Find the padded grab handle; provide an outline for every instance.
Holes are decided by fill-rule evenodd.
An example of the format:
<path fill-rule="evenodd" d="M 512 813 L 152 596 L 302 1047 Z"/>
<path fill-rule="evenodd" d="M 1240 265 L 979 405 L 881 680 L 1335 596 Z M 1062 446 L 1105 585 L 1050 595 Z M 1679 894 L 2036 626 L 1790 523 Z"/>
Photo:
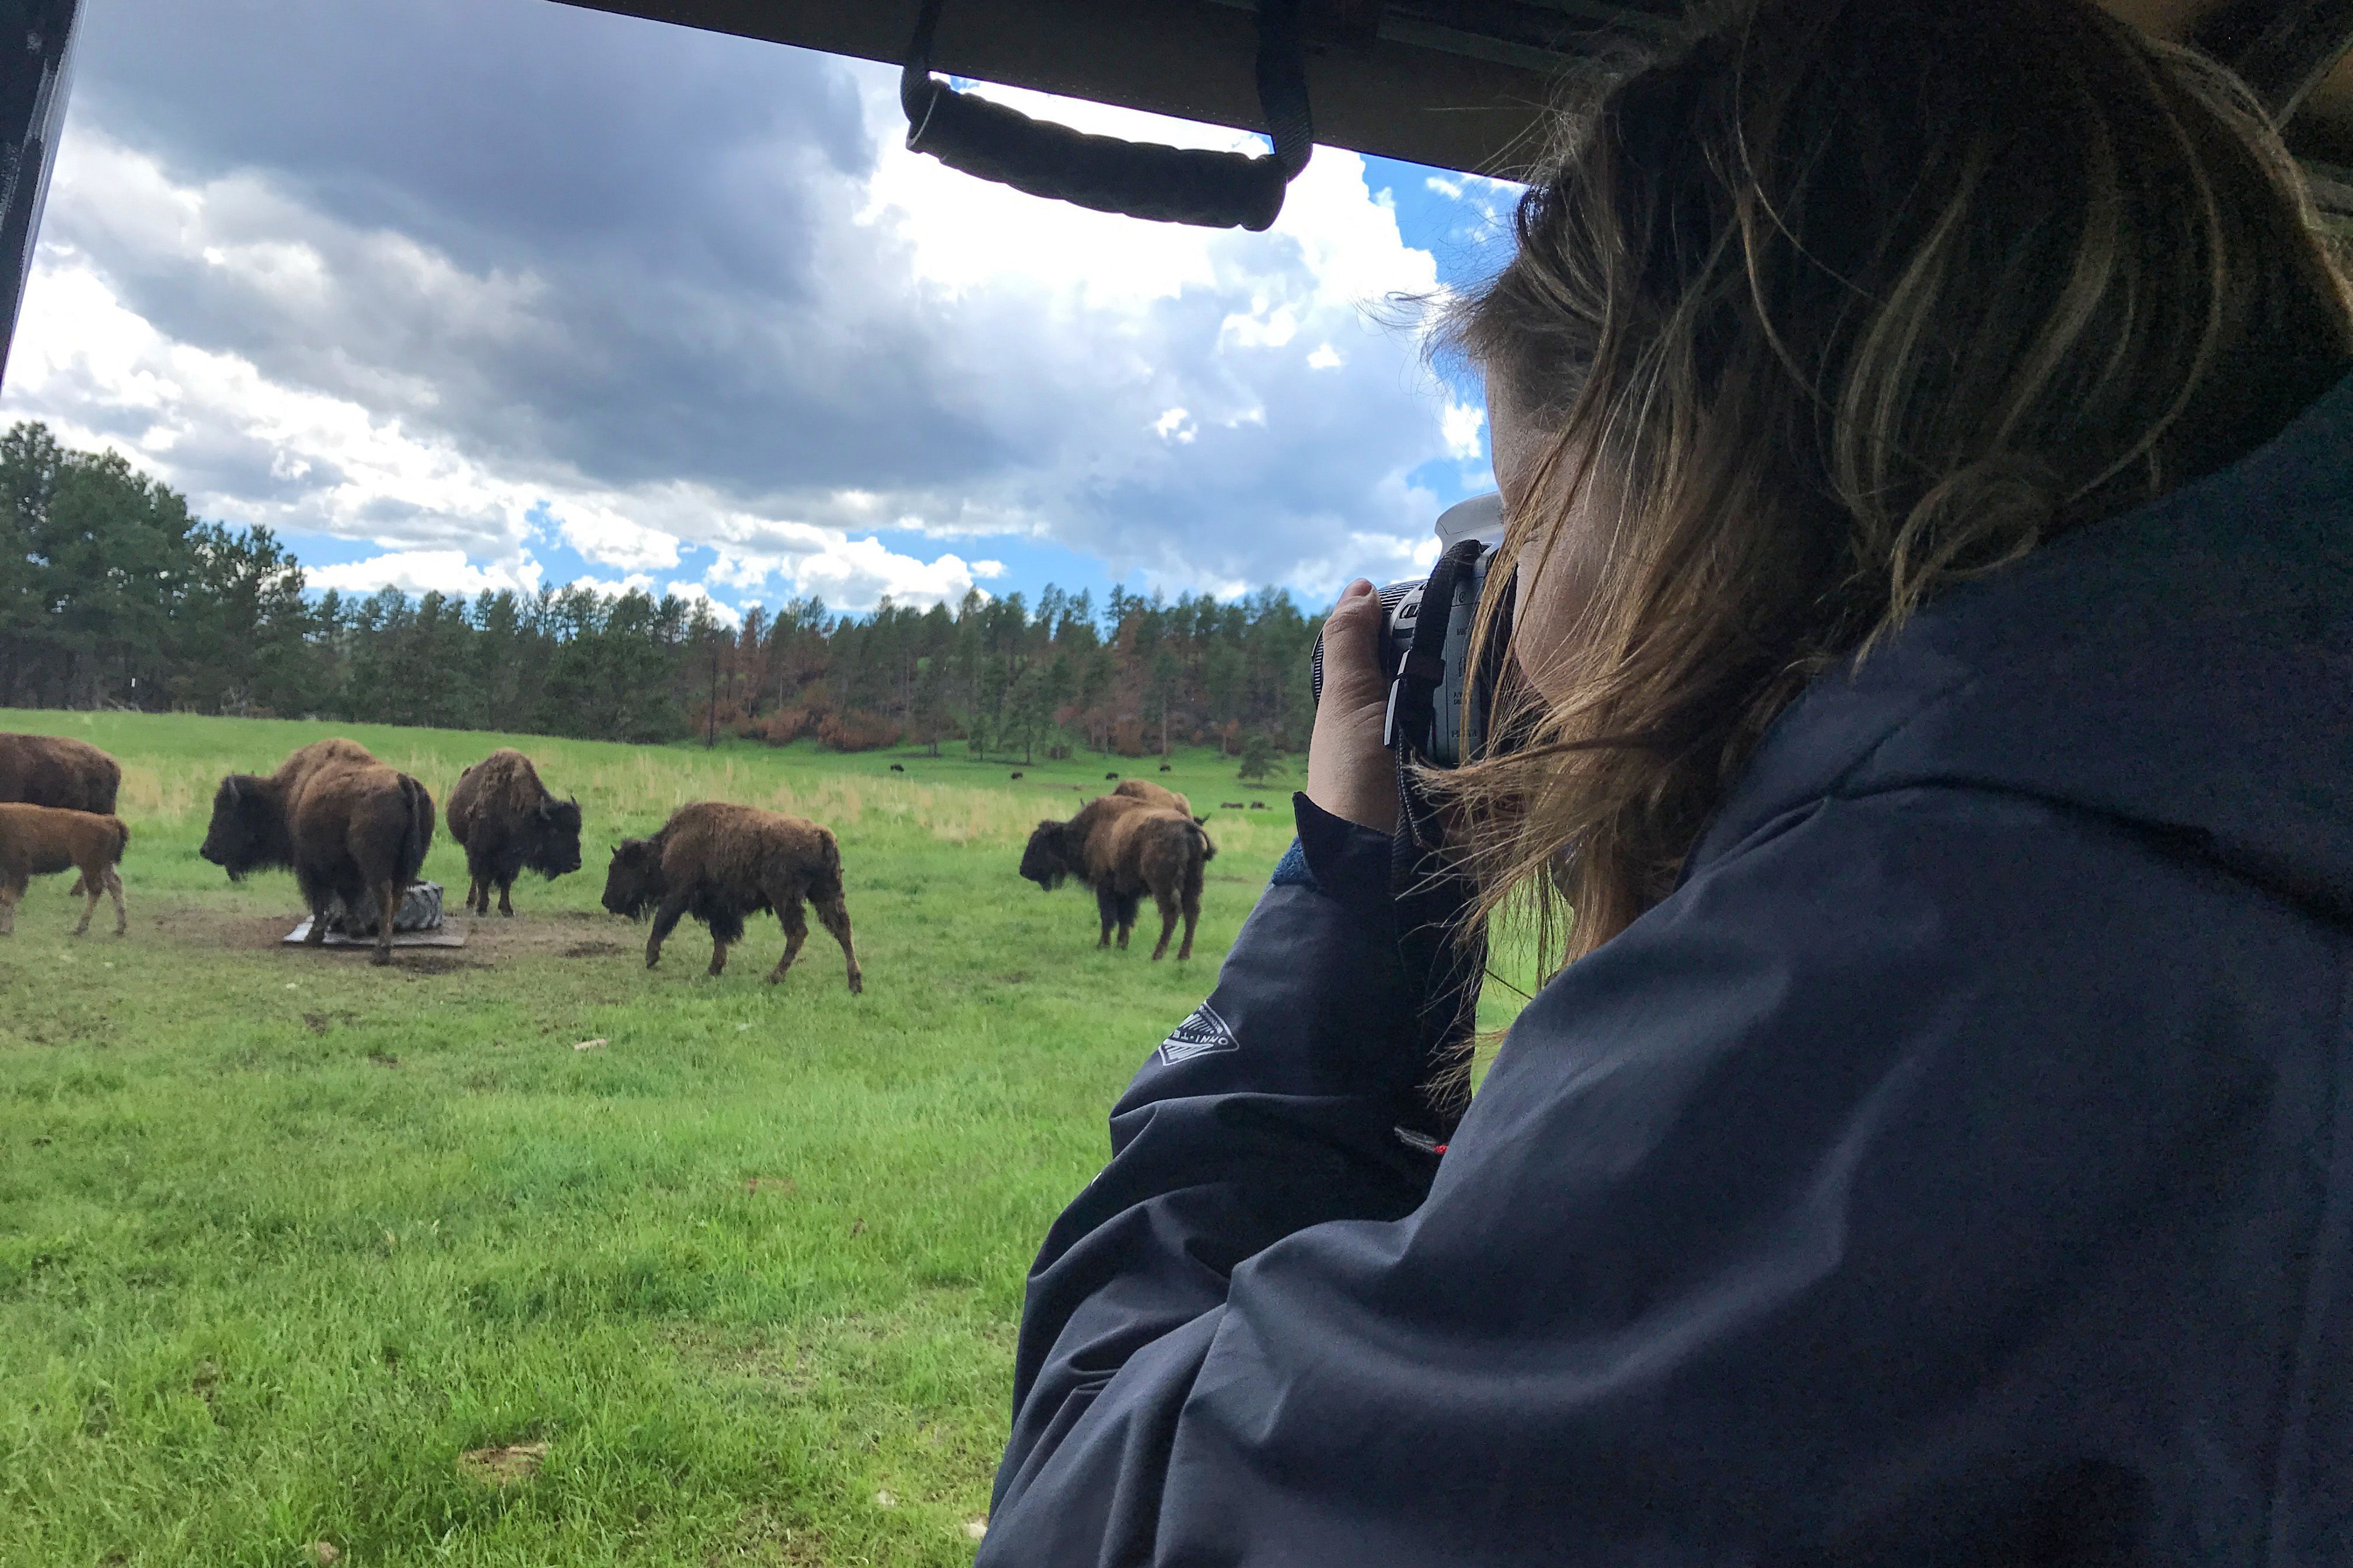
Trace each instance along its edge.
<path fill-rule="evenodd" d="M 1090 134 L 1030 117 L 1008 107 L 959 93 L 930 75 L 930 47 L 942 0 L 925 0 L 902 83 L 902 106 L 910 121 L 906 145 L 970 174 L 1101 211 L 1155 220 L 1260 231 L 1271 226 L 1281 210 L 1288 181 L 1306 164 L 1313 142 L 1297 20 L 1298 0 L 1261 0 L 1257 73 L 1260 94 L 1275 144 L 1271 156 L 1191 150 Z"/>

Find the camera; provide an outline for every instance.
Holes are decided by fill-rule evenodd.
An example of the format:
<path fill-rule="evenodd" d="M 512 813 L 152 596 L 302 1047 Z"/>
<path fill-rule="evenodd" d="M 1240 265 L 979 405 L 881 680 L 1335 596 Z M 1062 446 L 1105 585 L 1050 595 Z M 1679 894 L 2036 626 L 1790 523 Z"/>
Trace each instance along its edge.
<path fill-rule="evenodd" d="M 1474 669 L 1471 639 L 1476 613 L 1503 536 L 1501 497 L 1493 491 L 1459 502 L 1437 519 L 1440 557 L 1428 578 L 1392 584 L 1377 590 L 1383 614 L 1379 660 L 1389 679 L 1384 742 L 1407 748 L 1427 764 L 1451 769 L 1483 754 L 1491 743 L 1490 724 L 1503 650 L 1507 646 L 1512 602 L 1506 599 L 1485 659 Z M 1311 659 L 1311 685 L 1318 701 L 1323 685 L 1323 645 L 1320 632 Z"/>

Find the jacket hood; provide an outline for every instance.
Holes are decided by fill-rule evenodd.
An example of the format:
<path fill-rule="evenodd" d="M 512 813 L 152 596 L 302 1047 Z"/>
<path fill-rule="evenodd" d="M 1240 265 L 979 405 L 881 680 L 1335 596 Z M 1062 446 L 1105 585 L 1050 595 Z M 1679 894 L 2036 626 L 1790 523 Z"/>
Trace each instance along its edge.
<path fill-rule="evenodd" d="M 2004 571 L 1947 593 L 1855 667 L 1820 679 L 1778 720 L 1689 864 L 1700 868 L 1775 820 L 1822 798 L 1921 786 L 1986 788 L 2050 800 L 2158 833 L 2297 901 L 2353 916 L 2353 377 L 2347 377 L 2247 458 L 2133 511 L 2069 533 Z"/>

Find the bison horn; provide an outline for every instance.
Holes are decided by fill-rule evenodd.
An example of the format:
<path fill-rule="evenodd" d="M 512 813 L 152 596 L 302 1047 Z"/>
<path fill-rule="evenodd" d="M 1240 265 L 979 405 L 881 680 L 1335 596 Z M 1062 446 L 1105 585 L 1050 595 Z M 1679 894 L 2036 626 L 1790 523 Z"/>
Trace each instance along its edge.
<path fill-rule="evenodd" d="M 227 801 L 233 805 L 237 804 L 240 798 L 239 788 L 233 774 L 225 781 Z"/>

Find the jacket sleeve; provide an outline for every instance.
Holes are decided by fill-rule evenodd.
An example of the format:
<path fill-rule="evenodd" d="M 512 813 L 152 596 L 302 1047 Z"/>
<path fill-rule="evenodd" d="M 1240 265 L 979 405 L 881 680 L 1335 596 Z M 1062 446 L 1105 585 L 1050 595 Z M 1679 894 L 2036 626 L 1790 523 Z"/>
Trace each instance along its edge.
<path fill-rule="evenodd" d="M 1519 1020 L 1429 1187 L 1394 1130 L 1411 1072 L 1382 1021 L 1400 1002 L 1366 929 L 1279 886 L 1253 918 L 1213 998 L 1234 1043 L 1146 1068 L 1115 1117 L 1116 1158 L 1054 1230 L 1031 1279 L 1010 1446 L 982 1563 L 1659 1563 L 2067 1559 L 2074 1529 L 2095 1561 L 2109 1500 L 2180 1479 L 2136 1475 L 2132 1452 L 2094 1435 L 2112 1389 L 2164 1387 L 2153 1351 L 2260 1388 L 2286 1353 L 2264 1311 L 2200 1327 L 2170 1305 L 2168 1279 L 2211 1277 L 2214 1203 L 2251 1159 L 2272 1089 L 2263 1065 L 2220 1048 L 2211 999 L 2304 961 L 2287 951 L 2224 952 L 2184 931 L 2239 929 L 2194 874 L 2115 830 L 2039 805 L 1956 790 L 1826 802 L 1697 873 L 1674 897 L 1547 987 Z M 2260 1435 L 2216 1431 L 2214 1452 L 2261 1477 Z M 2294 1204 L 2282 1202 L 2276 1247 L 2291 1254 Z"/>
<path fill-rule="evenodd" d="M 996 1486 L 998 1504 L 1022 1489 L 1032 1466 L 1050 1458 L 1108 1379 L 1134 1355 L 1221 1304 L 1233 1267 L 1286 1235 L 1331 1219 L 1396 1219 L 1422 1200 L 1448 1119 L 1434 1112 L 1422 1087 L 1432 1071 L 1427 944 L 1400 943 L 1386 837 L 1327 815 L 1302 795 L 1293 798 L 1299 833 L 1223 963 L 1216 989 L 1155 1052 L 1112 1114 L 1113 1159 L 1051 1230 L 1031 1274 L 1016 1367 L 1016 1427 Z"/>

